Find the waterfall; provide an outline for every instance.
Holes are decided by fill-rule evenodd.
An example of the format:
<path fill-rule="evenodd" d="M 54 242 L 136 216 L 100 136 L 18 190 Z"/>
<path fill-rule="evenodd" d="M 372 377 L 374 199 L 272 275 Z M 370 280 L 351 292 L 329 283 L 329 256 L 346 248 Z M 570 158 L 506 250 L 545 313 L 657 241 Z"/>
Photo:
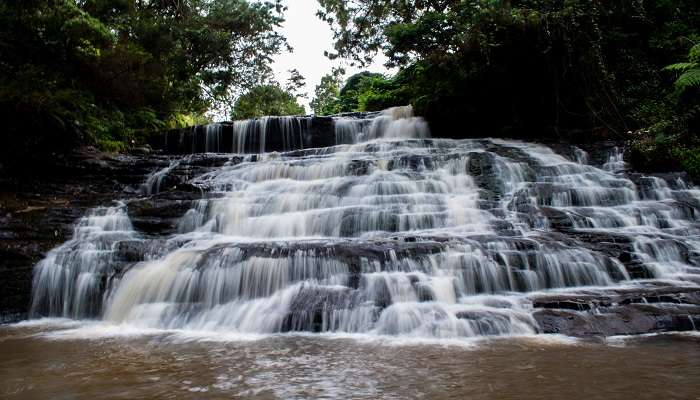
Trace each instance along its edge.
<path fill-rule="evenodd" d="M 109 286 L 119 265 L 115 257 L 115 249 L 119 244 L 137 240 L 139 235 L 135 232 L 127 215 L 124 203 L 120 203 L 113 207 L 98 208 L 91 211 L 88 216 L 80 219 L 75 227 L 72 239 L 53 250 L 35 267 L 32 302 L 30 312 L 34 316 L 45 315 L 78 318 L 94 317 L 100 314 L 106 291 L 105 287 Z"/>
<path fill-rule="evenodd" d="M 629 288 L 660 281 L 679 286 L 700 286 L 700 231 L 695 217 L 700 205 L 700 191 L 682 181 L 668 182 L 655 176 L 629 179 L 620 148 L 613 149 L 604 165 L 593 165 L 586 151 L 574 148 L 568 157 L 544 145 L 508 140 L 486 139 L 453 140 L 432 138 L 426 123 L 405 106 L 369 116 L 334 117 L 335 146 L 310 148 L 304 144 L 310 128 L 309 118 L 280 117 L 234 122 L 227 131 L 222 125 L 205 128 L 205 152 L 255 153 L 231 158 L 227 164 L 193 175 L 187 183 L 205 193 L 180 219 L 177 233 L 167 237 L 146 237 L 135 231 L 128 218 L 129 200 L 108 208 L 98 208 L 77 223 L 74 238 L 49 253 L 36 267 L 31 315 L 102 319 L 109 322 L 151 328 L 256 333 L 299 331 L 352 333 L 437 338 L 532 334 L 541 330 L 533 316 L 532 296 L 536 294 Z M 187 159 L 183 157 L 151 175 L 144 186 L 144 194 L 156 193 L 161 180 Z M 123 256 L 128 245 L 141 256 L 134 259 Z M 273 141 L 286 151 L 268 152 Z M 616 246 L 616 253 L 606 252 L 604 246 Z"/>
<path fill-rule="evenodd" d="M 161 187 L 163 183 L 164 178 L 175 168 L 179 166 L 180 162 L 179 160 L 174 160 L 169 162 L 169 165 L 153 173 L 148 177 L 146 181 L 141 187 L 141 192 L 146 195 L 150 195 L 155 194 L 161 191 Z"/>
<path fill-rule="evenodd" d="M 334 122 L 336 138 L 336 144 L 349 143 L 356 143 L 379 138 L 401 138 L 405 139 L 414 138 L 428 138 L 430 134 L 427 123 L 421 118 L 413 116 L 413 110 L 411 106 L 404 107 L 395 107 L 385 110 L 371 119 L 361 118 L 337 118 Z"/>
<path fill-rule="evenodd" d="M 285 152 L 315 147 L 313 132 L 314 117 L 301 116 L 276 116 L 257 118 L 232 122 L 215 123 L 193 127 L 191 132 L 179 132 L 179 142 L 189 140 L 189 144 L 179 143 L 184 153 L 238 153 L 259 154 L 276 151 Z M 428 125 L 422 118 L 414 117 L 412 108 L 408 106 L 391 108 L 380 113 L 372 113 L 332 118 L 332 125 L 335 132 L 335 144 L 352 144 L 380 138 L 409 138 L 424 139 L 430 136 Z M 169 135 L 164 135 L 162 146 L 168 148 Z"/>
<path fill-rule="evenodd" d="M 187 132 L 190 140 L 189 149 L 185 152 L 196 153 L 263 153 L 267 151 L 287 151 L 297 149 L 303 149 L 310 129 L 311 117 L 282 116 L 278 117 L 264 117 L 240 121 L 208 124 L 194 127 L 191 132 Z M 181 132 L 180 141 L 184 140 L 184 132 Z M 164 138 L 167 148 L 167 134 Z"/>

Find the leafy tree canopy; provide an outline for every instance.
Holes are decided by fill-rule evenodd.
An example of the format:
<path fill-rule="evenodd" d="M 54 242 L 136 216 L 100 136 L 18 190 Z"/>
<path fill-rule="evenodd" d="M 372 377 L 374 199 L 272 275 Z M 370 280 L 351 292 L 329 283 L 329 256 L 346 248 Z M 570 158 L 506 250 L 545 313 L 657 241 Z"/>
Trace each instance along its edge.
<path fill-rule="evenodd" d="M 330 115 L 345 112 L 368 111 L 377 111 L 398 105 L 404 105 L 410 103 L 410 97 L 405 85 L 394 78 L 388 78 L 382 74 L 364 71 L 351 76 L 343 83 L 342 78 L 343 69 L 335 69 L 330 73 L 323 77 L 321 83 L 316 87 L 314 100 L 310 101 L 316 115 Z"/>
<path fill-rule="evenodd" d="M 334 68 L 331 72 L 323 76 L 320 83 L 315 87 L 314 98 L 311 100 L 310 105 L 315 115 L 331 115 L 341 112 L 341 108 L 339 102 L 340 88 L 343 82 L 342 78 L 345 72 L 343 68 Z"/>
<path fill-rule="evenodd" d="M 243 95 L 236 102 L 231 117 L 235 120 L 240 120 L 268 116 L 300 115 L 305 113 L 304 107 L 299 105 L 294 95 L 274 84 L 266 84 L 255 87 Z"/>
<path fill-rule="evenodd" d="M 646 154 L 638 165 L 651 169 L 676 168 L 679 153 L 673 149 L 684 148 L 684 154 L 696 153 L 693 159 L 700 160 L 698 96 L 694 86 L 696 71 L 692 58 L 668 68 L 677 71 L 676 88 L 688 88 L 679 99 L 671 84 L 672 74 L 660 73 L 664 66 L 681 60 L 700 39 L 700 2 L 693 0 L 629 0 L 615 1 L 591 0 L 386 0 L 319 0 L 321 7 L 318 15 L 332 26 L 335 38 L 334 51 L 329 58 L 348 58 L 361 65 L 369 63 L 377 52 L 384 52 L 391 65 L 400 67 L 399 73 L 388 80 L 389 85 L 376 85 L 364 102 L 381 96 L 385 102 L 407 99 L 417 111 L 427 117 L 437 135 L 454 137 L 496 135 L 529 138 L 558 137 L 584 131 L 591 132 L 590 138 L 632 139 L 632 148 Z M 359 99 L 355 109 L 362 108 Z"/>
<path fill-rule="evenodd" d="M 279 1 L 214 0 L 23 0 L 0 2 L 0 111 L 9 123 L 5 131 L 14 149 L 28 149 L 38 145 L 54 150 L 76 142 L 98 143 L 103 147 L 117 149 L 143 132 L 188 122 L 199 122 L 207 110 L 229 104 L 232 98 L 269 77 L 271 57 L 286 46 L 286 41 L 274 30 L 281 24 L 283 7 Z"/>
<path fill-rule="evenodd" d="M 293 69 L 287 72 L 291 73 L 289 78 L 288 78 L 285 86 L 285 90 L 296 97 L 301 98 L 305 98 L 307 95 L 301 91 L 306 85 L 305 78 L 301 75 L 297 69 Z"/>

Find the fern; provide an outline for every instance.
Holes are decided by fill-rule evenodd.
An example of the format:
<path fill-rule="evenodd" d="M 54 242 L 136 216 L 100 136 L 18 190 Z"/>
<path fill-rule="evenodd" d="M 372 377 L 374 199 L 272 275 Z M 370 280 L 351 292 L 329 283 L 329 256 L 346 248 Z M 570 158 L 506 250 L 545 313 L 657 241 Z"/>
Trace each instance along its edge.
<path fill-rule="evenodd" d="M 689 51 L 688 58 L 690 62 L 696 63 L 700 63 L 700 44 L 695 44 Z"/>
<path fill-rule="evenodd" d="M 691 88 L 700 87 L 700 67 L 696 66 L 696 68 L 690 69 L 685 72 L 675 81 L 674 86 L 679 90 L 684 91 Z"/>
<path fill-rule="evenodd" d="M 669 65 L 663 68 L 664 71 L 677 72 L 683 72 L 692 68 L 697 67 L 697 64 L 692 62 L 680 62 L 682 63 L 677 63 Z"/>
<path fill-rule="evenodd" d="M 674 83 L 675 88 L 681 93 L 692 88 L 700 88 L 700 44 L 696 44 L 689 50 L 687 62 L 682 62 L 669 65 L 663 68 L 663 70 L 675 73 L 681 73 Z"/>

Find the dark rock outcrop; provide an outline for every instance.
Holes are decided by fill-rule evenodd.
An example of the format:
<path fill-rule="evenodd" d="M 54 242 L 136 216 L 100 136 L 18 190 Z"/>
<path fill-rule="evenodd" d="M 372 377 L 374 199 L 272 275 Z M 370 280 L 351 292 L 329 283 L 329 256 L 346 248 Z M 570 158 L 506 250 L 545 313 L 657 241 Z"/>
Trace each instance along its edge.
<path fill-rule="evenodd" d="M 200 190 L 184 185 L 162 185 L 165 191 L 146 197 L 143 192 L 143 185 L 149 175 L 169 165 L 170 158 L 141 152 L 136 154 L 114 155 L 103 153 L 91 148 L 84 148 L 71 154 L 53 160 L 50 168 L 36 170 L 32 179 L 6 177 L 0 178 L 0 283 L 3 293 L 0 297 L 0 322 L 14 321 L 26 317 L 30 300 L 33 268 L 50 250 L 71 238 L 75 222 L 93 207 L 112 204 L 116 200 L 127 200 L 134 225 L 145 233 L 167 234 L 176 230 L 176 221 L 191 205 L 191 200 L 203 197 Z M 192 162 L 168 175 L 168 181 L 185 183 L 190 175 L 203 173 L 228 161 L 232 157 L 221 157 L 197 155 L 189 158 Z M 137 261 L 136 251 L 124 249 L 123 253 L 124 261 Z"/>
<path fill-rule="evenodd" d="M 84 215 L 88 209 L 137 193 L 145 177 L 157 164 L 157 160 L 149 160 L 142 156 L 121 155 L 115 156 L 104 154 L 90 148 L 86 148 L 54 161 L 51 168 L 37 171 L 33 179 L 14 179 L 7 177 L 0 179 L 0 282 L 3 294 L 0 298 L 0 321 L 11 321 L 25 316 L 29 306 L 33 266 L 46 255 L 49 250 L 71 238 L 75 221 Z"/>
<path fill-rule="evenodd" d="M 543 333 L 553 333 L 584 337 L 589 336 L 608 336 L 641 334 L 672 331 L 696 330 L 700 325 L 700 289 L 659 286 L 651 287 L 630 288 L 623 290 L 554 295 L 545 295 L 533 298 L 534 316 Z"/>

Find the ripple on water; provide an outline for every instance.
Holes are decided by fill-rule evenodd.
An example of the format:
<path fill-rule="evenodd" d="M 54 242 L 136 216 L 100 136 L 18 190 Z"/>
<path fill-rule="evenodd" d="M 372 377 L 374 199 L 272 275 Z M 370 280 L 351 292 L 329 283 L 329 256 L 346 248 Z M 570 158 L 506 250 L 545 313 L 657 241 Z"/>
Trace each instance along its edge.
<path fill-rule="evenodd" d="M 90 339 L 54 340 L 36 335 L 36 327 L 2 327 L 0 346 L 0 377 L 3 381 L 2 396 L 8 398 L 41 398 L 56 393 L 70 393 L 73 398 L 179 397 L 196 398 L 205 394 L 209 398 L 297 399 L 308 398 L 394 399 L 403 398 L 537 399 L 563 393 L 570 399 L 619 398 L 634 395 L 640 398 L 694 398 L 700 388 L 700 371 L 698 365 L 700 337 L 696 335 L 662 335 L 627 339 L 624 347 L 591 341 L 573 341 L 563 338 L 524 337 L 483 341 L 469 346 L 437 344 L 422 342 L 402 342 L 398 345 L 381 339 L 365 340 L 350 337 L 299 335 L 275 335 L 253 341 L 227 341 L 171 340 L 171 336 L 115 336 Z M 646 387 L 641 394 L 637 387 Z"/>

